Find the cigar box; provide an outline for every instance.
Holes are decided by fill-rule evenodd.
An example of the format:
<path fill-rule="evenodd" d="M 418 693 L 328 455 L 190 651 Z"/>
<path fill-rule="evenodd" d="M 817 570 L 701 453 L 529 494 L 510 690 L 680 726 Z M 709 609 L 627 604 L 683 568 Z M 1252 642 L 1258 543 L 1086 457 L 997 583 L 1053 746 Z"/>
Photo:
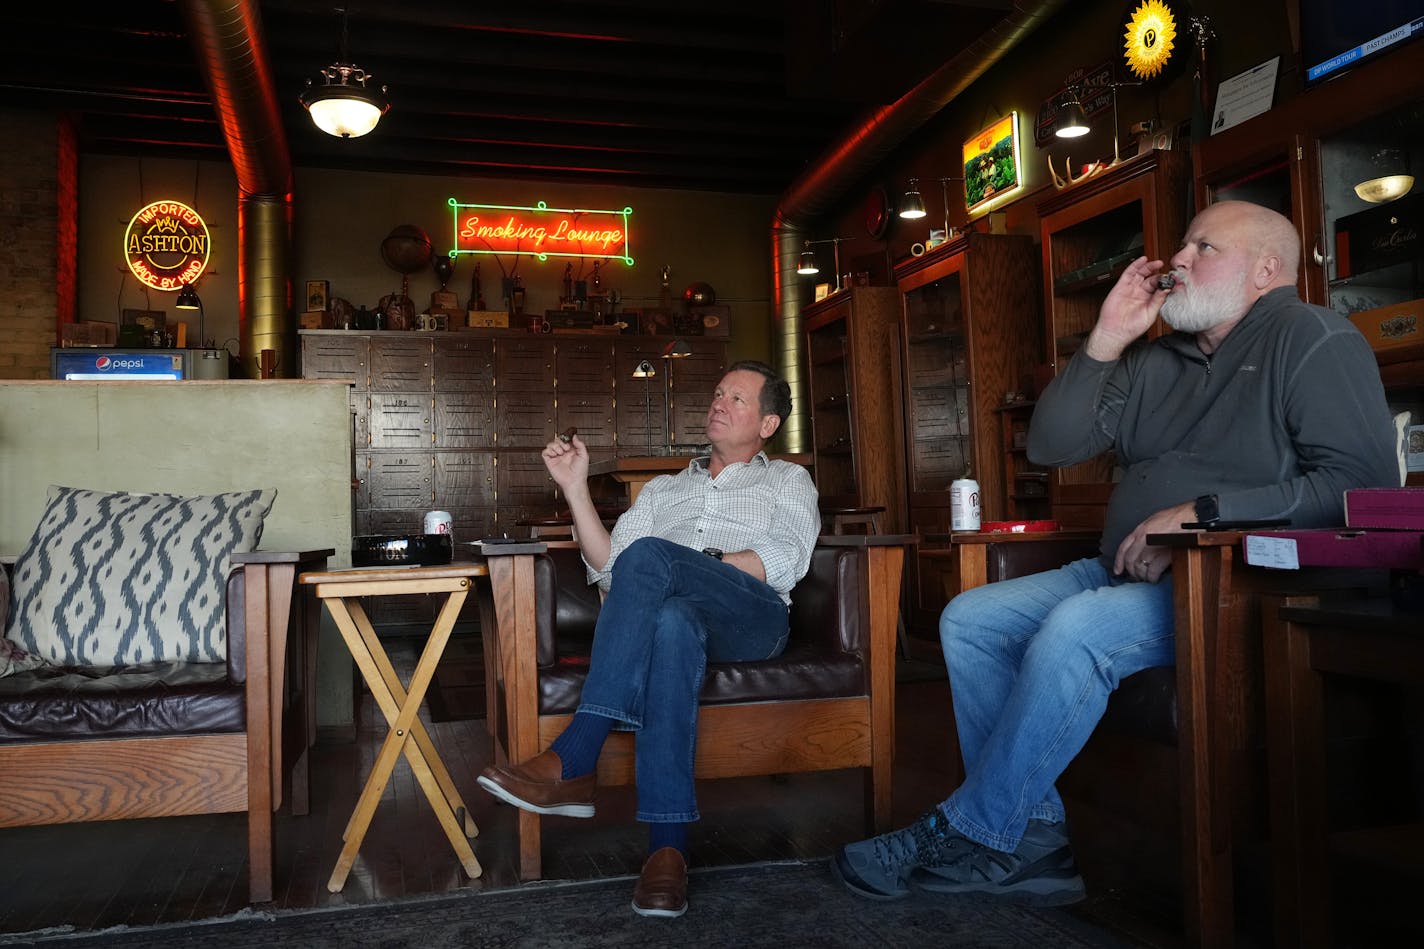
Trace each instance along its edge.
<path fill-rule="evenodd" d="M 1253 531 L 1245 535 L 1243 542 L 1245 562 L 1251 565 L 1287 569 L 1314 566 L 1424 570 L 1424 530 L 1374 530 L 1351 528 L 1322 528 L 1316 529 Z"/>
<path fill-rule="evenodd" d="M 1348 527 L 1411 531 L 1424 531 L 1424 487 L 1399 487 L 1395 488 L 1367 488 L 1347 490 L 1345 494 L 1345 519 Z"/>
<path fill-rule="evenodd" d="M 507 311 L 469 310 L 467 314 L 467 326 L 473 328 L 490 327 L 507 328 L 509 324 L 509 315 Z"/>

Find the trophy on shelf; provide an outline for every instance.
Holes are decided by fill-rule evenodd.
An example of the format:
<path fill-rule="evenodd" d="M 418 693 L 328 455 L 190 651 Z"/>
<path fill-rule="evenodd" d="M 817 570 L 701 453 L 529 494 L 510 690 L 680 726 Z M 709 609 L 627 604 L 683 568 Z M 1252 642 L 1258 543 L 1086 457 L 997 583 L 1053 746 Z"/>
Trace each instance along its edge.
<path fill-rule="evenodd" d="M 458 319 L 460 311 L 456 293 L 445 289 L 453 274 L 454 262 L 447 254 L 437 254 L 433 256 L 432 267 L 440 283 L 440 289 L 432 292 L 429 313 L 436 317 L 444 316 L 447 322 Z"/>

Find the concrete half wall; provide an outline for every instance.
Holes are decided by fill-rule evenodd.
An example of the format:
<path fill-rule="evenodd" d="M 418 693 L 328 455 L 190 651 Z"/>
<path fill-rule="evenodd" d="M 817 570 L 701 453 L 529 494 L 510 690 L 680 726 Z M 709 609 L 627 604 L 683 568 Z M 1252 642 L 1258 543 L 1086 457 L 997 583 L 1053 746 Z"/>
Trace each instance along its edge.
<path fill-rule="evenodd" d="M 343 384 L 293 381 L 77 382 L 0 382 L 0 554 L 18 555 L 24 548 L 43 509 L 47 488 L 53 484 L 93 489 L 196 495 L 274 487 L 278 496 L 265 522 L 261 548 L 273 550 L 335 548 L 334 566 L 349 566 L 351 527 L 351 422 L 347 389 Z M 328 620 L 323 628 L 319 673 L 319 721 L 325 727 L 350 727 L 352 703 L 351 663 L 343 645 Z"/>

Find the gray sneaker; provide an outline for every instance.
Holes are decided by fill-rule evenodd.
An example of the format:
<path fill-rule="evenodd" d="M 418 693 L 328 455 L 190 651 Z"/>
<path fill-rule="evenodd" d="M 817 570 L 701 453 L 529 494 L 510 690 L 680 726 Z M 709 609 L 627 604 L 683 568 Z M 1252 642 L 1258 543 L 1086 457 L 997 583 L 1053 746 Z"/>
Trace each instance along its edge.
<path fill-rule="evenodd" d="M 871 899 L 898 900 L 911 895 L 913 889 L 908 881 L 912 870 L 928 864 L 946 864 L 969 856 L 976 845 L 959 834 L 936 807 L 908 827 L 844 846 L 831 860 L 832 873 L 852 892 Z"/>
<path fill-rule="evenodd" d="M 1036 906 L 1062 906 L 1082 901 L 1087 894 L 1074 860 L 1065 824 L 1031 820 L 1021 841 L 1013 852 L 1005 852 L 967 841 L 971 852 L 952 861 L 923 861 L 910 873 L 909 882 L 915 888 L 941 894 L 975 894 L 995 897 Z"/>

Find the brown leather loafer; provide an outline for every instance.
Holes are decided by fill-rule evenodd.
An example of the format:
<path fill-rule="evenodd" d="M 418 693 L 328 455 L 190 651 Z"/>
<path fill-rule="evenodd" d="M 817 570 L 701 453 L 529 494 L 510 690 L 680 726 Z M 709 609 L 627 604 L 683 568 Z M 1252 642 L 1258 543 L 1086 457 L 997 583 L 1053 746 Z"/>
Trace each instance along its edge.
<path fill-rule="evenodd" d="M 477 779 L 478 784 L 505 802 L 534 813 L 589 818 L 595 815 L 593 800 L 596 787 L 596 773 L 562 780 L 562 763 L 557 753 L 550 748 L 519 766 L 488 766 Z"/>
<path fill-rule="evenodd" d="M 651 855 L 644 864 L 635 890 L 632 905 L 634 912 L 641 916 L 675 918 L 684 914 L 687 909 L 687 866 L 682 853 L 676 847 L 663 847 Z"/>

